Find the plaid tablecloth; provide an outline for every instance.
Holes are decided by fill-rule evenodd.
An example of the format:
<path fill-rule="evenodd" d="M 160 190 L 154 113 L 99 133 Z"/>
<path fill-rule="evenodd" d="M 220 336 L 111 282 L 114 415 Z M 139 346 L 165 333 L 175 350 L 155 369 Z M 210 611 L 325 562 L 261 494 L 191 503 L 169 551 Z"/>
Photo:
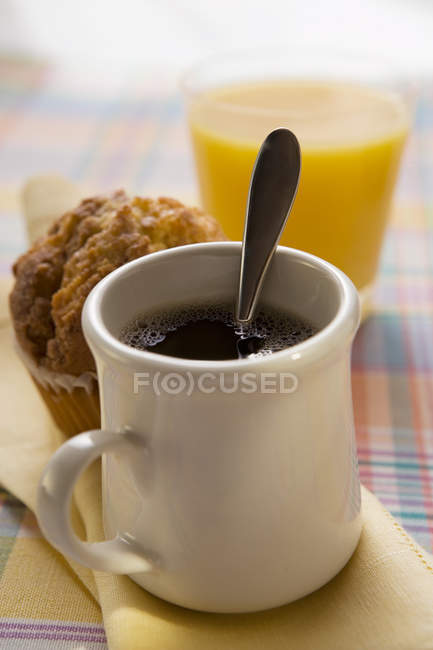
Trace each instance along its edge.
<path fill-rule="evenodd" d="M 433 549 L 433 85 L 422 90 L 418 103 L 414 132 L 407 149 L 396 197 L 396 206 L 384 249 L 375 298 L 376 309 L 357 335 L 353 356 L 353 385 L 358 449 L 362 481 L 378 496 L 391 512 L 426 549 Z M 132 191 L 170 194 L 186 198 L 195 195 L 194 176 L 181 100 L 175 82 L 160 70 L 113 79 L 107 70 L 99 76 L 81 71 L 55 69 L 35 63 L 0 59 L 0 272 L 8 275 L 11 262 L 26 246 L 23 226 L 20 220 L 17 193 L 23 180 L 32 174 L 55 171 L 98 191 L 124 186 Z M 105 638 L 102 626 L 16 620 L 4 618 L 0 602 L 0 648 L 45 648 L 44 641 L 58 639 L 58 648 L 105 648 Z M 40 536 L 34 516 L 12 496 L 3 491 L 0 495 L 0 581 L 17 536 Z"/>

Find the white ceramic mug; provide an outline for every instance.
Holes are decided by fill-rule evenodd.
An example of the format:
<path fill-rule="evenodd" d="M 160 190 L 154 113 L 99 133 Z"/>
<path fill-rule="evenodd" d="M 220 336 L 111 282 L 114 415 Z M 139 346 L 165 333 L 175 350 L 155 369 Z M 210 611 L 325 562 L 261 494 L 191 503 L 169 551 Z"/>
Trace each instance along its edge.
<path fill-rule="evenodd" d="M 101 399 L 102 429 L 83 433 L 67 441 L 51 459 L 39 487 L 38 516 L 43 531 L 52 544 L 80 563 L 101 570 L 127 575 L 154 595 L 189 608 L 217 612 L 246 612 L 279 606 L 306 595 L 326 583 L 347 563 L 357 544 L 361 532 L 360 491 L 355 448 L 350 373 L 351 344 L 358 325 L 358 295 L 352 283 L 342 272 L 317 257 L 279 246 L 263 288 L 262 302 L 311 320 L 320 331 L 301 344 L 262 358 L 227 361 L 186 360 L 133 349 L 117 339 L 121 328 L 139 314 L 193 303 L 234 301 L 238 283 L 240 242 L 189 245 L 146 256 L 123 266 L 102 280 L 89 295 L 83 313 L 83 331 L 96 360 Z M 103 458 L 103 502 L 106 542 L 85 544 L 76 537 L 69 521 L 69 502 L 77 476 L 99 455 Z"/>

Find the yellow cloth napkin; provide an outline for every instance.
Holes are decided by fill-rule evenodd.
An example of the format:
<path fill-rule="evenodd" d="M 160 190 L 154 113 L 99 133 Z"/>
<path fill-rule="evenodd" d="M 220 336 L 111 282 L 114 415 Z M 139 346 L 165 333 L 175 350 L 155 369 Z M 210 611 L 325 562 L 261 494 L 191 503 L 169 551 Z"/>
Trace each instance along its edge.
<path fill-rule="evenodd" d="M 45 617 L 67 620 L 98 622 L 97 602 L 101 609 L 109 646 L 113 650 L 303 650 L 421 650 L 433 648 L 433 558 L 419 547 L 370 493 L 363 488 L 364 528 L 359 545 L 350 562 L 336 578 L 317 592 L 292 604 L 266 612 L 244 615 L 216 615 L 193 612 L 164 602 L 142 590 L 126 576 L 115 576 L 89 570 L 67 562 L 40 539 L 30 555 L 17 551 L 17 563 L 23 570 L 8 571 L 0 583 L 0 616 Z M 0 483 L 34 510 L 37 483 L 43 467 L 63 436 L 51 422 L 24 368 L 13 350 L 11 329 L 7 318 L 6 297 L 7 287 L 2 286 L 0 293 L 1 414 L 0 427 Z M 99 468 L 95 464 L 86 473 L 77 488 L 74 513 L 75 525 L 90 541 L 102 539 L 100 484 Z M 57 603 L 65 607 L 65 611 L 56 610 Z M 37 571 L 31 562 L 37 557 Z"/>

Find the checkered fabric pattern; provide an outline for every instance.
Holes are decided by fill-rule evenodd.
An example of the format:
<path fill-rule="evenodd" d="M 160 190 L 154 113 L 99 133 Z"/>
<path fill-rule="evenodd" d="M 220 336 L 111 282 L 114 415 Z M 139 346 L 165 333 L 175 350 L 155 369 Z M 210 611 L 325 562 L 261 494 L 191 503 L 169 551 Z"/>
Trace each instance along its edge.
<path fill-rule="evenodd" d="M 396 207 L 384 248 L 373 313 L 359 331 L 353 351 L 353 383 L 358 451 L 362 481 L 426 550 L 433 549 L 433 182 L 433 86 L 423 88 L 418 102 L 414 131 L 406 153 L 396 197 Z M 21 182 L 32 174 L 54 171 L 98 191 L 123 187 L 136 192 L 166 193 L 185 198 L 195 195 L 194 175 L 180 96 L 174 81 L 160 73 L 148 73 L 113 83 L 68 71 L 26 61 L 0 60 L 0 273 L 6 275 L 14 258 L 27 246 L 16 197 Z M 73 611 L 67 621 L 0 617 L 0 648 L 106 648 L 102 624 L 74 623 Z M 0 495 L 0 582 L 7 572 L 10 555 L 22 536 L 42 540 L 34 516 L 12 496 L 3 491 Z"/>

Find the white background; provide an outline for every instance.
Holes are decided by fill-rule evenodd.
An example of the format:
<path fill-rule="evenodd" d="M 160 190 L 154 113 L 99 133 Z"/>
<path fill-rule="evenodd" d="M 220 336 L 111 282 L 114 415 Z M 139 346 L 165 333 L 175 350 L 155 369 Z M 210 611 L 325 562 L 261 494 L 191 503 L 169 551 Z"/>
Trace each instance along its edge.
<path fill-rule="evenodd" d="M 294 39 L 310 44 L 323 44 L 383 54 L 395 60 L 402 72 L 411 76 L 426 77 L 433 75 L 433 0 L 248 0 L 97 0 L 0 0 L 0 51 L 34 55 L 80 65 L 104 64 L 125 68 L 162 65 L 176 73 L 197 59 L 220 50 L 263 45 L 288 43 Z"/>

